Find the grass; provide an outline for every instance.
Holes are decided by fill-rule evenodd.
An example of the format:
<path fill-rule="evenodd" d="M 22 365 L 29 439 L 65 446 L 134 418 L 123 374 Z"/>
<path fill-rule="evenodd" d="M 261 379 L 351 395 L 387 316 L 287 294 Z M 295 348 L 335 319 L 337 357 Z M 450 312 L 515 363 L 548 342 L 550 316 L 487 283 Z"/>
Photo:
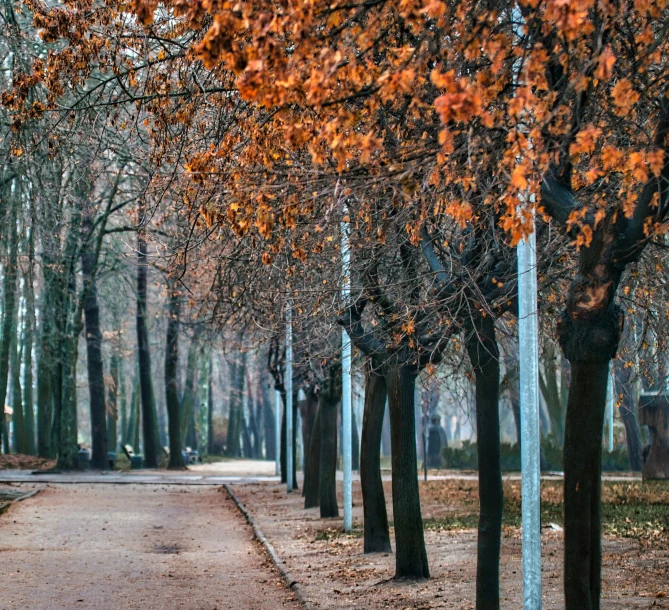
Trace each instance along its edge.
<path fill-rule="evenodd" d="M 605 482 L 603 486 L 602 517 L 602 530 L 605 535 L 637 539 L 641 541 L 659 540 L 669 542 L 669 481 L 650 481 L 646 482 L 614 483 Z M 453 507 L 453 514 L 424 520 L 424 529 L 436 531 L 452 531 L 477 528 L 478 518 L 477 485 L 461 486 L 450 488 L 446 494 L 439 494 L 437 489 L 430 489 L 431 494 L 439 497 L 440 502 Z M 543 481 L 542 488 L 541 520 L 543 524 L 553 523 L 563 526 L 562 482 L 558 481 Z M 503 527 L 521 527 L 521 507 L 520 482 L 505 482 Z"/>

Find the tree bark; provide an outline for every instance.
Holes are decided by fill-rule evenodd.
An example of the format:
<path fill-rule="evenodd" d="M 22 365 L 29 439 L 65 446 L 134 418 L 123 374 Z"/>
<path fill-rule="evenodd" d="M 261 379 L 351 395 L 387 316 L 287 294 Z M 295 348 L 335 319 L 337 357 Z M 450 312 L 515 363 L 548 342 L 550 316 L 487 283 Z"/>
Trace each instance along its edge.
<path fill-rule="evenodd" d="M 33 281 L 34 257 L 34 233 L 32 227 L 27 237 L 28 260 L 24 277 L 24 294 L 26 311 L 23 323 L 22 342 L 22 359 L 24 363 L 23 378 L 23 399 L 27 441 L 26 450 L 28 454 L 35 455 L 36 451 L 35 438 L 35 423 L 32 367 L 33 363 L 32 354 L 35 325 L 35 301 Z"/>
<path fill-rule="evenodd" d="M 571 382 L 567 407 L 564 450 L 564 474 L 565 576 L 564 574 L 565 610 L 599 610 L 601 585 L 601 462 L 603 429 L 610 360 L 615 355 L 622 328 L 622 313 L 611 299 L 603 310 L 588 312 L 573 306 L 574 301 L 568 299 L 568 308 L 563 315 L 558 330 L 561 346 L 571 365 Z"/>
<path fill-rule="evenodd" d="M 241 447 L 240 443 L 242 430 L 244 378 L 246 365 L 246 352 L 240 351 L 235 357 L 234 363 L 231 367 L 231 374 L 230 379 L 232 386 L 230 394 L 230 405 L 225 455 L 231 457 L 239 457 L 241 454 Z"/>
<path fill-rule="evenodd" d="M 310 448 L 316 415 L 318 408 L 318 399 L 313 386 L 307 388 L 305 400 L 301 401 L 298 406 L 301 418 L 301 427 L 303 454 L 303 490 L 302 494 L 306 499 L 306 493 L 307 483 L 310 477 L 309 470 L 309 465 Z"/>
<path fill-rule="evenodd" d="M 84 305 L 85 332 L 87 351 L 87 363 L 92 446 L 91 467 L 98 470 L 108 470 L 106 411 L 106 406 L 104 380 L 104 370 L 102 356 L 102 334 L 100 326 L 100 318 L 95 277 L 95 254 L 89 245 L 82 253 L 82 272 L 84 280 L 88 287 Z M 82 227 L 85 239 L 89 236 L 93 226 L 93 220 L 87 212 L 82 223 Z"/>
<path fill-rule="evenodd" d="M 13 443 L 15 452 L 21 454 L 25 454 L 27 450 L 27 439 L 25 425 L 23 406 L 20 369 L 21 369 L 21 360 L 19 346 L 19 339 L 20 333 L 18 315 L 17 311 L 14 320 L 12 338 L 10 346 L 11 400 L 13 412 Z"/>
<path fill-rule="evenodd" d="M 181 400 L 181 426 L 182 444 L 192 449 L 196 448 L 197 444 L 195 429 L 194 405 L 196 397 L 196 391 L 195 389 L 199 349 L 199 327 L 196 327 L 189 348 L 186 371 L 186 378 L 183 392 Z"/>
<path fill-rule="evenodd" d="M 119 381 L 119 357 L 117 349 L 115 347 L 110 360 L 110 382 L 108 391 L 107 412 L 107 450 L 116 453 L 118 444 L 118 415 Z"/>
<path fill-rule="evenodd" d="M 166 336 L 166 346 L 164 366 L 165 393 L 168 419 L 168 431 L 170 452 L 168 465 L 168 469 L 183 469 L 185 465 L 182 456 L 180 403 L 178 393 L 177 373 L 178 363 L 178 348 L 180 300 L 177 288 L 168 282 L 168 316 Z"/>
<path fill-rule="evenodd" d="M 147 468 L 157 468 L 158 464 L 160 447 L 152 379 L 151 357 L 149 343 L 147 323 L 147 274 L 148 270 L 147 251 L 147 246 L 144 234 L 146 218 L 144 205 L 140 205 L 137 258 L 137 297 L 136 320 L 137 339 L 139 363 L 139 373 L 144 451 L 144 463 Z"/>
<path fill-rule="evenodd" d="M 387 395 L 386 379 L 376 371 L 373 360 L 366 365 L 363 425 L 362 428 L 360 472 L 364 519 L 364 553 L 391 552 L 391 547 L 386 504 L 380 468 L 380 457 L 384 415 Z"/>
<path fill-rule="evenodd" d="M 3 292 L 2 323 L 2 329 L 0 345 L 0 405 L 5 405 L 8 392 L 10 350 L 13 324 L 15 312 L 17 277 L 18 236 L 16 228 L 16 206 L 9 202 L 10 209 L 8 223 L 9 232 L 8 255 L 7 264 L 5 270 Z M 4 408 L 0 408 L 0 432 L 4 453 L 9 453 L 9 437 Z"/>
<path fill-rule="evenodd" d="M 636 393 L 631 382 L 633 368 L 620 366 L 616 367 L 615 376 L 616 392 L 617 396 L 623 395 L 619 410 L 620 415 L 625 427 L 626 437 L 630 467 L 632 471 L 640 472 L 642 468 L 642 445 L 641 434 L 638 419 L 638 410 L 636 400 Z"/>
<path fill-rule="evenodd" d="M 307 509 L 319 506 L 320 495 L 319 491 L 320 479 L 321 432 L 320 423 L 320 405 L 317 404 L 309 448 L 307 473 L 305 477 L 303 485 L 305 501 L 304 508 Z"/>
<path fill-rule="evenodd" d="M 414 394 L 416 374 L 415 367 L 409 366 L 401 358 L 401 362 L 390 362 L 385 364 L 384 371 L 388 392 L 390 415 L 392 455 L 392 487 L 396 548 L 396 578 L 405 578 L 416 579 L 429 578 L 429 569 L 425 547 L 417 475 L 417 467 Z"/>
<path fill-rule="evenodd" d="M 476 596 L 476 610 L 498 610 L 500 605 L 499 592 L 499 569 L 503 507 L 503 492 L 500 456 L 499 403 L 499 355 L 494 322 L 491 316 L 476 312 L 467 330 L 467 350 L 475 375 L 477 446 L 479 470 L 479 494 L 480 508 L 478 528 Z"/>
<path fill-rule="evenodd" d="M 320 440 L 319 493 L 320 518 L 333 518 L 339 516 L 336 491 L 337 440 L 337 407 L 340 402 L 338 394 L 331 386 L 323 389 L 319 395 Z"/>

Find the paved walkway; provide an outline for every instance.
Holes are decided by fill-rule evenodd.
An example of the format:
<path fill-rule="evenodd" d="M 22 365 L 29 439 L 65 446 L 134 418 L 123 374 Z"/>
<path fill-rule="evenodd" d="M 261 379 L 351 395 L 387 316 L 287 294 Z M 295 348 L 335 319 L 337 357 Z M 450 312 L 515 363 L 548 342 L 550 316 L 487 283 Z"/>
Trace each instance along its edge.
<path fill-rule="evenodd" d="M 155 486 L 82 484 L 44 488 L 37 496 L 13 505 L 0 519 L 0 573 L 4 574 L 0 610 L 52 610 L 60 608 L 94 610 L 277 610 L 298 608 L 258 544 L 253 540 L 251 531 L 226 493 L 207 487 L 185 489 L 169 485 Z"/>

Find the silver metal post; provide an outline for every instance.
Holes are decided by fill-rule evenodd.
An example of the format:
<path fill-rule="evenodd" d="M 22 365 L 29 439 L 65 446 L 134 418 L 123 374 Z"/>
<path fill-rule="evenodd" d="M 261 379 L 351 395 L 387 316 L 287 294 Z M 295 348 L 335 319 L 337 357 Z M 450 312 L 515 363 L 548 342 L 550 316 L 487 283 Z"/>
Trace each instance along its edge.
<path fill-rule="evenodd" d="M 292 492 L 294 483 L 293 480 L 293 445 L 292 441 L 293 435 L 293 390 L 292 367 L 293 363 L 292 340 L 292 312 L 290 300 L 286 307 L 286 362 L 285 375 L 286 403 L 286 472 L 287 492 Z"/>
<path fill-rule="evenodd" d="M 350 340 L 346 331 L 342 329 L 342 443 L 343 465 L 343 492 L 344 532 L 350 532 L 352 528 L 352 429 L 351 406 L 352 389 L 351 382 L 351 364 L 352 360 Z M 350 260 L 349 237 L 349 223 L 342 219 L 341 227 L 342 286 L 341 291 L 342 304 L 347 305 L 350 300 Z M 347 213 L 347 209 L 344 205 L 344 217 Z"/>
<path fill-rule="evenodd" d="M 540 610 L 542 606 L 540 506 L 540 466 L 539 365 L 537 293 L 536 242 L 534 225 L 533 232 L 525 240 L 521 240 L 517 247 L 518 269 L 520 381 L 521 436 L 522 512 L 523 601 L 525 610 Z"/>
<path fill-rule="evenodd" d="M 275 462 L 275 474 L 280 476 L 280 455 L 281 433 L 281 396 L 279 390 L 275 390 Z"/>

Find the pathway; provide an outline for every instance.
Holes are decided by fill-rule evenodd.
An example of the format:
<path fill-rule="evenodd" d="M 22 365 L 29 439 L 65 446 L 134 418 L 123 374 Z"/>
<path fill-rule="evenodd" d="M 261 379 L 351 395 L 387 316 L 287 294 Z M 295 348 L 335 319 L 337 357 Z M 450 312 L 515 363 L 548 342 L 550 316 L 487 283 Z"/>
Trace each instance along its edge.
<path fill-rule="evenodd" d="M 85 484 L 46 486 L 39 495 L 12 506 L 0 519 L 0 571 L 3 575 L 3 590 L 0 599 L 0 610 L 53 610 L 58 608 L 96 610 L 274 610 L 298 608 L 261 548 L 253 539 L 251 531 L 226 493 L 215 487 L 193 487 Z"/>

